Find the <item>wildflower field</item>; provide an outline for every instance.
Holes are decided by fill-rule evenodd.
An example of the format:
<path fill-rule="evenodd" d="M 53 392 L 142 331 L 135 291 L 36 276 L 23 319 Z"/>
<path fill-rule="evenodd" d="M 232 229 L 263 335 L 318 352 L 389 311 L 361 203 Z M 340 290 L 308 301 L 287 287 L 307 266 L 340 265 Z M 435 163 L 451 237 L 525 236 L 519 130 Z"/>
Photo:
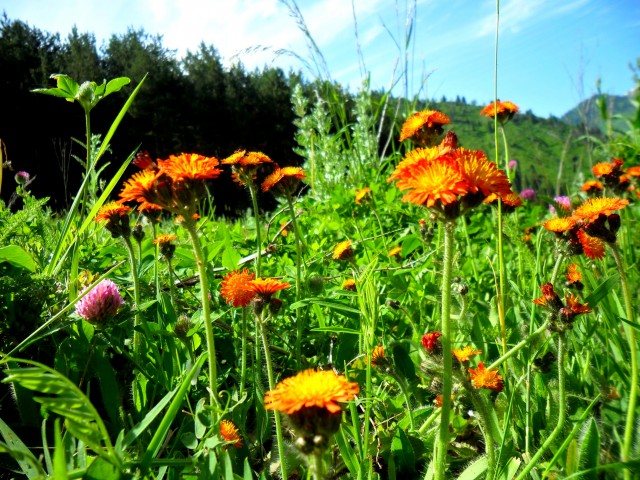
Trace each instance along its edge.
<path fill-rule="evenodd" d="M 297 89 L 293 95 L 301 166 L 281 165 L 267 152 L 238 150 L 221 159 L 188 151 L 157 159 L 138 149 L 120 163 L 114 177 L 100 179 L 103 157 L 127 110 L 144 92 L 144 80 L 126 97 L 121 91 L 130 79 L 118 78 L 102 83 L 84 82 L 54 74 L 55 87 L 34 91 L 74 102 L 84 113 L 86 129 L 83 182 L 69 210 L 54 216 L 28 189 L 34 180 L 27 171 L 14 173 L 19 210 L 0 203 L 0 284 L 2 395 L 0 402 L 0 478 L 173 479 L 351 478 L 356 479 L 640 479 L 638 324 L 640 161 L 640 108 L 625 130 L 598 139 L 592 155 L 559 197 L 513 187 L 520 165 L 509 156 L 510 121 L 520 113 L 516 102 L 493 100 L 481 111 L 495 136 L 495 150 L 482 152 L 460 136 L 446 112 L 404 106 L 389 131 L 395 146 L 385 149 L 380 109 L 364 87 L 354 104 L 356 122 L 337 128 L 331 122 L 340 106 L 319 98 L 313 105 Z M 242 218 L 229 219 L 215 213 L 216 181 L 230 175 L 253 205 Z M 122 109 L 99 143 L 92 142 L 91 118 L 100 115 L 99 101 L 111 94 L 122 96 Z M 278 207 L 267 211 L 260 201 L 272 194 Z"/>

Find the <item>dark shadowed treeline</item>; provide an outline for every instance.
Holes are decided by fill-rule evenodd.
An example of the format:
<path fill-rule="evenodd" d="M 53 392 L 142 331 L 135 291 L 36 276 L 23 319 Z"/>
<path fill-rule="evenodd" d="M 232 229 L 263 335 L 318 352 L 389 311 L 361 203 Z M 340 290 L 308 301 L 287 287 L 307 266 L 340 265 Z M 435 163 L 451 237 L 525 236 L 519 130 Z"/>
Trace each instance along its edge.
<path fill-rule="evenodd" d="M 92 131 L 104 135 L 129 94 L 148 72 L 143 89 L 126 116 L 111 144 L 111 154 L 105 157 L 111 164 L 102 177 L 107 178 L 136 147 L 149 151 L 152 157 L 164 158 L 173 153 L 194 151 L 223 158 L 240 148 L 263 151 L 280 164 L 293 164 L 300 161 L 293 152 L 294 135 L 293 114 L 290 99 L 292 85 L 300 80 L 296 74 L 272 68 L 247 72 L 241 64 L 225 69 L 215 48 L 204 44 L 181 60 L 163 46 L 161 37 L 133 30 L 121 35 L 115 35 L 102 47 L 97 46 L 94 35 L 73 30 L 67 38 L 41 31 L 21 21 L 10 20 L 5 15 L 0 22 L 0 86 L 4 102 L 0 122 L 0 137 L 6 146 L 7 157 L 15 171 L 24 170 L 37 177 L 30 187 L 34 195 L 51 197 L 50 205 L 55 209 L 66 208 L 81 181 L 82 167 L 72 156 L 84 157 L 84 147 L 72 139 L 84 142 L 84 118 L 80 107 L 53 97 L 31 93 L 31 89 L 56 86 L 50 74 L 65 73 L 80 83 L 87 80 L 98 81 L 125 76 L 133 81 L 123 91 L 104 100 L 92 113 Z M 222 182 L 216 198 L 219 207 L 226 209 L 244 197 L 228 182 Z M 12 172 L 5 172 L 2 195 L 6 201 L 13 188 Z"/>

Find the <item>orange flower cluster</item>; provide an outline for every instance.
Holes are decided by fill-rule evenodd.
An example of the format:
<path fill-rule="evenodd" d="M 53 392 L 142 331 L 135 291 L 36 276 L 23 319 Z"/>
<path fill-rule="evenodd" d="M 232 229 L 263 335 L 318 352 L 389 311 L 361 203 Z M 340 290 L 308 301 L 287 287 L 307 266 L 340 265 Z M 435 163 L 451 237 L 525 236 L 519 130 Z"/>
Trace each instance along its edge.
<path fill-rule="evenodd" d="M 346 240 L 337 244 L 334 250 L 332 258 L 335 260 L 351 260 L 354 256 L 354 251 L 351 245 L 352 245 L 351 240 Z"/>
<path fill-rule="evenodd" d="M 287 195 L 293 194 L 298 186 L 301 179 L 306 178 L 306 176 L 303 169 L 299 167 L 280 167 L 276 165 L 276 167 L 270 175 L 266 178 L 262 184 L 262 191 L 266 192 L 275 187 L 279 193 Z"/>
<path fill-rule="evenodd" d="M 402 190 L 408 190 L 402 200 L 420 205 L 454 218 L 459 214 L 461 206 L 466 209 L 500 198 L 506 205 L 517 206 L 523 202 L 512 192 L 510 183 L 504 171 L 500 170 L 494 162 L 489 161 L 484 153 L 478 150 L 469 150 L 462 148 L 454 148 L 443 143 L 436 147 L 426 148 L 418 148 L 408 153 L 395 169 L 388 181 L 397 181 L 396 186 Z"/>
<path fill-rule="evenodd" d="M 616 234 L 620 226 L 620 216 L 614 212 L 623 208 L 630 202 L 625 199 L 601 197 L 596 197 L 587 200 L 573 211 L 571 216 L 553 218 L 544 222 L 544 228 L 554 233 L 560 238 L 567 242 L 570 254 L 577 254 L 584 253 L 589 259 L 598 259 L 604 256 L 604 242 L 615 243 L 616 239 Z"/>
<path fill-rule="evenodd" d="M 164 209 L 176 214 L 180 214 L 187 218 L 193 218 L 197 203 L 206 193 L 205 182 L 217 178 L 222 171 L 216 167 L 220 164 L 215 157 L 207 157 L 197 154 L 184 154 L 178 155 L 171 155 L 167 160 L 158 160 L 157 164 L 151 161 L 148 155 L 141 155 L 137 164 L 146 167 L 126 181 L 120 195 L 120 202 L 140 202 L 139 210 L 151 212 Z"/>
<path fill-rule="evenodd" d="M 261 152 L 248 152 L 245 150 L 239 150 L 230 156 L 222 160 L 221 164 L 232 165 L 232 176 L 233 180 L 243 186 L 247 186 L 255 180 L 257 171 L 259 166 L 266 163 L 274 163 L 268 156 Z"/>
<path fill-rule="evenodd" d="M 371 198 L 371 190 L 369 187 L 365 187 L 361 189 L 356 191 L 355 198 L 355 203 L 358 205 L 362 205 L 362 202 L 367 200 Z"/>
<path fill-rule="evenodd" d="M 246 268 L 241 271 L 237 271 L 231 272 L 222 280 L 220 293 L 225 300 L 234 307 L 246 307 L 255 299 L 259 297 L 260 299 L 268 302 L 275 293 L 283 289 L 289 288 L 291 284 L 272 278 L 255 278 L 254 274 L 249 272 Z"/>
<path fill-rule="evenodd" d="M 130 208 L 117 202 L 110 202 L 101 207 L 97 215 L 94 219 L 97 222 L 106 222 L 106 227 L 114 239 L 123 236 L 128 237 L 131 233 L 129 217 Z"/>
<path fill-rule="evenodd" d="M 456 349 L 452 350 L 452 353 L 457 360 L 461 363 L 468 362 L 473 355 L 481 354 L 483 352 L 480 350 L 476 350 L 470 346 L 466 346 L 461 349 Z"/>
<path fill-rule="evenodd" d="M 235 424 L 228 420 L 222 420 L 220 423 L 220 434 L 226 442 L 230 442 L 236 448 L 242 448 L 242 440 L 240 436 L 239 431 Z"/>
<path fill-rule="evenodd" d="M 532 301 L 536 304 L 545 307 L 550 313 L 550 330 L 558 332 L 562 332 L 571 329 L 577 315 L 588 313 L 593 310 L 586 304 L 581 304 L 578 300 L 577 296 L 572 293 L 565 295 L 565 302 L 563 303 L 559 296 L 555 291 L 552 283 L 546 283 L 541 286 L 543 295 Z"/>

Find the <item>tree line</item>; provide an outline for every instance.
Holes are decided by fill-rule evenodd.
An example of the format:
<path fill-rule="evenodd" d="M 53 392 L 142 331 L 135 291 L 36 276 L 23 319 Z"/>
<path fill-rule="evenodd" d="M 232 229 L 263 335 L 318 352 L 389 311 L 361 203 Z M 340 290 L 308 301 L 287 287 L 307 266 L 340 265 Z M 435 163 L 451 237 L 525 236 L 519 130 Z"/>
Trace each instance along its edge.
<path fill-rule="evenodd" d="M 50 205 L 56 209 L 66 209 L 81 180 L 82 170 L 74 155 L 84 158 L 84 147 L 72 138 L 84 143 L 84 120 L 81 108 L 56 98 L 31 93 L 32 89 L 55 86 L 49 75 L 56 73 L 65 73 L 80 83 L 87 80 L 99 82 L 122 76 L 130 77 L 132 83 L 121 93 L 107 97 L 92 114 L 92 131 L 104 134 L 130 93 L 148 72 L 148 77 L 110 145 L 109 167 L 105 172 L 106 179 L 136 147 L 149 151 L 153 158 L 166 158 L 169 154 L 193 151 L 222 159 L 240 148 L 264 152 L 281 165 L 296 164 L 300 160 L 293 151 L 295 127 L 290 98 L 293 86 L 302 82 L 301 74 L 270 67 L 247 72 L 241 63 L 225 68 L 215 46 L 202 43 L 195 52 L 188 52 L 183 59 L 176 58 L 175 52 L 162 46 L 162 36 L 153 36 L 142 30 L 129 29 L 126 33 L 113 36 L 99 49 L 94 34 L 80 32 L 76 28 L 65 38 L 35 28 L 20 20 L 10 20 L 5 13 L 0 22 L 0 81 L 5 107 L 0 118 L 0 136 L 14 171 L 23 170 L 38 177 L 30 186 L 34 195 L 51 197 Z M 227 182 L 217 199 L 226 210 L 237 207 L 237 191 Z M 1 197 L 6 200 L 14 187 L 11 172 L 5 172 Z"/>

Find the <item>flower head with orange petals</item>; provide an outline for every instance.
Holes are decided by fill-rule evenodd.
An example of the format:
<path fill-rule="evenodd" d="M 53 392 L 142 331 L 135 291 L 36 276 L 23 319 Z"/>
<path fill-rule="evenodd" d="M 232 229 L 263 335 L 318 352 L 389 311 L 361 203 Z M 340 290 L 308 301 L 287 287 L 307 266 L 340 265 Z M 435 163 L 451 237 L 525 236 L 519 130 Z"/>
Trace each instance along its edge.
<path fill-rule="evenodd" d="M 497 102 L 492 102 L 481 110 L 480 114 L 485 116 L 489 118 L 493 118 L 497 115 L 498 119 L 501 123 L 505 123 L 512 119 L 515 114 L 519 111 L 519 107 L 512 102 L 508 101 L 499 101 Z"/>
<path fill-rule="evenodd" d="M 277 165 L 273 172 L 266 178 L 262 184 L 262 191 L 266 192 L 276 187 L 278 191 L 286 195 L 292 194 L 298 186 L 300 182 L 300 180 L 306 178 L 303 168 L 290 166 L 280 168 Z"/>
<path fill-rule="evenodd" d="M 223 171 L 215 167 L 219 165 L 218 159 L 214 157 L 206 157 L 202 155 L 193 153 L 187 154 L 183 153 L 179 155 L 170 155 L 168 159 L 159 161 L 160 170 L 170 178 L 173 182 L 196 181 L 208 180 L 217 178 Z"/>
<path fill-rule="evenodd" d="M 483 353 L 481 350 L 476 350 L 470 346 L 466 346 L 461 349 L 456 349 L 452 350 L 452 353 L 457 360 L 462 363 L 469 361 L 471 356 Z"/>
<path fill-rule="evenodd" d="M 590 221 L 595 220 L 601 215 L 609 216 L 615 211 L 623 208 L 630 203 L 627 199 L 600 197 L 588 199 L 585 203 L 576 208 L 573 213 L 574 216 L 580 218 L 590 220 Z"/>
<path fill-rule="evenodd" d="M 604 242 L 600 239 L 592 236 L 587 233 L 582 229 L 577 231 L 577 237 L 584 253 L 589 259 L 594 260 L 603 258 L 605 254 L 605 246 Z"/>
<path fill-rule="evenodd" d="M 378 367 L 384 366 L 388 360 L 385 354 L 385 350 L 383 346 L 379 345 L 374 348 L 371 354 L 371 366 Z"/>
<path fill-rule="evenodd" d="M 220 434 L 226 442 L 230 443 L 236 448 L 242 448 L 242 440 L 240 436 L 239 431 L 235 424 L 230 421 L 225 419 L 220 421 Z"/>
<path fill-rule="evenodd" d="M 402 142 L 406 139 L 410 139 L 417 143 L 429 146 L 435 143 L 443 132 L 443 125 L 449 124 L 450 120 L 446 115 L 441 112 L 433 110 L 424 110 L 412 114 L 403 124 L 399 140 Z"/>
<path fill-rule="evenodd" d="M 604 189 L 602 182 L 595 180 L 585 182 L 582 186 L 580 190 L 588 194 L 596 194 L 596 195 Z"/>
<path fill-rule="evenodd" d="M 569 284 L 575 284 L 582 281 L 582 277 L 581 273 L 578 269 L 578 265 L 574 263 L 574 264 L 569 265 L 567 268 L 567 272 L 565 275 Z"/>
<path fill-rule="evenodd" d="M 357 289 L 356 283 L 355 279 L 351 278 L 350 278 L 343 280 L 342 288 L 348 291 L 356 291 Z"/>
<path fill-rule="evenodd" d="M 351 400 L 359 393 L 360 389 L 357 383 L 349 382 L 343 375 L 339 375 L 331 370 L 322 371 L 310 369 L 300 372 L 296 375 L 285 379 L 277 385 L 275 389 L 268 391 L 265 397 L 265 410 L 276 410 L 290 415 L 305 409 L 315 407 L 326 410 L 330 413 L 342 412 L 340 404 Z"/>
<path fill-rule="evenodd" d="M 264 298 L 269 298 L 276 293 L 281 290 L 289 288 L 291 284 L 279 280 L 274 278 L 257 278 L 250 281 L 248 285 L 249 290 L 253 292 L 254 294 Z"/>
<path fill-rule="evenodd" d="M 335 260 L 351 260 L 354 256 L 354 251 L 352 247 L 352 243 L 351 240 L 346 240 L 337 244 L 334 249 L 332 258 Z"/>
<path fill-rule="evenodd" d="M 371 195 L 371 189 L 368 187 L 364 187 L 364 188 L 356 191 L 355 198 L 355 203 L 358 205 L 362 205 L 362 202 L 367 200 L 370 199 Z"/>
<path fill-rule="evenodd" d="M 472 383 L 477 389 L 486 388 L 497 392 L 501 392 L 503 388 L 503 377 L 498 374 L 498 369 L 487 370 L 482 362 L 479 362 L 477 369 L 468 369 Z"/>
<path fill-rule="evenodd" d="M 128 237 L 131 233 L 129 217 L 130 208 L 118 202 L 110 202 L 101 207 L 97 215 L 94 220 L 97 222 L 106 222 L 106 228 L 111 234 L 114 239 L 123 236 Z"/>
<path fill-rule="evenodd" d="M 256 177 L 256 173 L 260 165 L 267 163 L 273 163 L 273 160 L 265 154 L 261 152 L 248 152 L 245 150 L 238 150 L 233 154 L 221 161 L 221 164 L 231 165 L 233 169 L 232 176 L 234 181 L 242 185 L 249 185 Z"/>
<path fill-rule="evenodd" d="M 441 349 L 441 345 L 438 339 L 442 334 L 441 332 L 428 332 L 423 335 L 421 342 L 426 351 L 433 354 L 440 353 Z"/>
<path fill-rule="evenodd" d="M 252 285 L 255 275 L 244 268 L 242 271 L 237 271 L 231 272 L 225 277 L 221 283 L 221 288 L 220 292 L 223 298 L 234 307 L 246 307 L 256 295 L 256 293 L 253 289 Z"/>

